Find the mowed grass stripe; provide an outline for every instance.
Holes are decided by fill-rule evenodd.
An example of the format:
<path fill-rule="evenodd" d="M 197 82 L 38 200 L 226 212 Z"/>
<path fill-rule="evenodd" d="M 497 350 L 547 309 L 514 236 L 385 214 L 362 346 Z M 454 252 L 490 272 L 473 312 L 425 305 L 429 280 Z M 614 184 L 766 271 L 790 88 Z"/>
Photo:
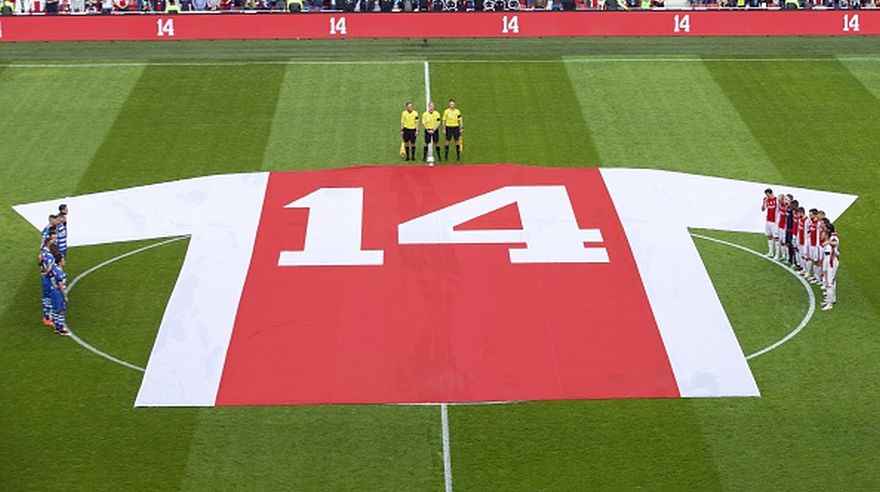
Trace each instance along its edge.
<path fill-rule="evenodd" d="M 284 66 L 254 66 L 232 67 L 201 66 L 183 67 L 151 67 L 145 69 L 134 90 L 134 96 L 125 105 L 110 137 L 106 139 L 77 189 L 81 193 L 106 190 L 210 174 L 259 170 L 274 114 L 284 71 Z"/>
<path fill-rule="evenodd" d="M 589 130 L 577 108 L 578 103 L 563 63 L 542 64 L 467 64 L 437 63 L 431 65 L 432 96 L 442 112 L 449 98 L 455 98 L 462 113 L 465 129 L 463 162 L 474 163 L 506 162 L 546 166 L 598 166 L 599 158 Z M 454 149 L 450 148 L 450 157 L 454 159 Z"/>
<path fill-rule="evenodd" d="M 289 65 L 286 69 L 278 104 L 268 143 L 262 156 L 262 167 L 267 170 L 290 170 L 319 169 L 365 164 L 393 164 L 401 162 L 398 153 L 400 141 L 399 122 L 406 101 L 413 101 L 418 111 L 423 113 L 425 104 L 422 64 L 415 62 L 407 64 L 392 64 L 377 66 L 349 65 Z"/>
<path fill-rule="evenodd" d="M 875 63 L 865 60 L 848 59 L 838 58 L 840 61 L 863 86 L 878 99 L 880 99 L 880 71 Z"/>
<path fill-rule="evenodd" d="M 10 464 L 0 476 L 0 489 L 10 490 L 97 487 L 111 481 L 115 468 L 105 464 L 115 462 L 117 448 L 137 449 L 144 440 L 130 429 L 107 426 L 116 412 L 130 410 L 132 394 L 124 391 L 137 385 L 139 376 L 122 372 L 106 380 L 97 376 L 116 368 L 54 335 L 39 323 L 39 274 L 34 260 L 39 235 L 9 208 L 13 204 L 74 194 L 77 185 L 142 72 L 140 68 L 120 70 L 97 69 L 72 73 L 61 70 L 25 70 L 0 72 L 0 103 L 7 117 L 0 119 L 0 153 L 4 160 L 0 182 L 0 221 L 4 239 L 3 266 L 3 311 L 0 317 L 3 353 L 0 368 L 5 376 L 0 383 L 0 459 Z M 85 266 L 76 259 L 68 270 L 72 273 Z M 91 453 L 94 446 L 108 448 L 106 453 Z M 120 388 L 122 399 L 114 398 Z"/>
<path fill-rule="evenodd" d="M 693 410 L 680 401 L 636 401 L 618 402 L 582 401 L 574 402 L 544 402 L 481 407 L 471 406 L 449 408 L 454 484 L 461 490 L 561 490 L 649 488 L 721 487 Z M 511 161 L 538 165 L 598 166 L 600 142 L 595 135 L 595 128 L 585 119 L 577 96 L 579 80 L 570 78 L 562 60 L 557 64 L 542 65 L 458 66 L 439 64 L 442 71 L 432 71 L 435 96 L 448 93 L 457 97 L 465 117 L 467 159 Z M 503 159 L 486 159 L 501 154 Z"/>
<path fill-rule="evenodd" d="M 707 431 L 712 433 L 719 464 L 730 484 L 745 489 L 765 487 L 767 483 L 796 483 L 803 489 L 835 487 L 862 489 L 875 487 L 880 477 L 870 458 L 880 434 L 873 423 L 877 402 L 858 381 L 877 381 L 880 371 L 876 356 L 880 343 L 871 334 L 880 322 L 875 307 L 878 295 L 873 266 L 872 210 L 878 206 L 878 173 L 869 156 L 880 155 L 880 144 L 865 133 L 880 117 L 880 103 L 840 63 L 804 64 L 779 63 L 736 67 L 706 61 L 707 68 L 784 179 L 785 184 L 861 194 L 854 206 L 837 223 L 842 232 L 843 263 L 839 275 L 840 302 L 832 313 L 819 312 L 797 342 L 782 352 L 757 359 L 750 364 L 760 379 L 764 397 L 756 404 L 735 401 L 721 407 L 698 401 Z M 746 425 L 754 430 L 747 440 L 740 437 Z M 787 443 L 787 453 L 778 453 L 780 441 Z M 820 208 L 823 204 L 804 204 Z"/>
<path fill-rule="evenodd" d="M 0 121 L 0 232 L 3 238 L 0 272 L 0 313 L 6 310 L 22 279 L 22 275 L 35 269 L 35 264 L 18 261 L 24 249 L 33 254 L 39 239 L 38 233 L 11 209 L 13 204 L 69 196 L 93 157 L 104 136 L 112 125 L 118 111 L 141 72 L 141 68 L 121 69 L 95 69 L 70 73 L 62 69 L 4 70 L 0 67 L 0 106 L 4 114 Z"/>
<path fill-rule="evenodd" d="M 208 68 L 145 68 L 74 191 L 79 194 L 205 174 L 258 169 L 275 108 L 283 70 L 274 66 L 239 70 Z M 24 358 L 34 372 L 50 372 L 54 383 L 39 394 L 59 410 L 18 413 L 7 421 L 29 432 L 45 432 L 45 440 L 31 436 L 18 440 L 33 448 L 30 463 L 42 470 L 29 478 L 32 488 L 74 487 L 96 489 L 110 483 L 119 488 L 180 488 L 198 409 L 132 409 L 142 374 L 111 364 L 69 343 L 56 345 L 50 356 Z M 119 263 L 91 279 L 125 297 L 126 291 L 146 297 L 129 299 L 122 325 L 110 325 L 102 321 L 119 319 L 118 313 L 103 313 L 120 305 L 91 298 L 81 304 L 89 311 L 81 310 L 74 293 L 69 321 L 82 337 L 107 341 L 103 348 L 111 352 L 123 346 L 122 352 L 148 354 L 155 338 L 156 325 L 177 271 L 154 269 L 147 275 L 142 270 L 149 267 L 133 259 L 131 263 Z M 123 248 L 117 245 L 71 251 L 71 272 L 92 265 Z M 179 266 L 181 247 L 150 251 L 154 263 Z M 124 286 L 132 282 L 143 282 L 152 287 L 145 292 Z M 102 291 L 93 285 L 83 285 L 83 294 Z M 52 371 L 46 371 L 39 362 L 53 360 Z M 56 471 L 48 475 L 43 468 L 48 464 Z M 77 211 L 71 210 L 73 228 Z M 151 274 L 166 271 L 165 277 Z M 61 361 L 63 369 L 54 366 Z"/>
<path fill-rule="evenodd" d="M 744 179 L 773 180 L 781 177 L 761 147 L 752 140 L 748 127 L 739 120 L 737 113 L 714 82 L 711 75 L 701 63 L 650 63 L 640 64 L 614 63 L 598 66 L 568 61 L 566 68 L 572 80 L 581 110 L 593 133 L 603 166 L 671 169 L 699 174 L 716 175 L 723 169 L 723 176 Z"/>
<path fill-rule="evenodd" d="M 321 406 L 317 407 L 227 408 L 200 411 L 197 419 L 182 489 L 206 490 L 225 482 L 234 488 L 247 485 L 252 478 L 259 477 L 260 488 L 302 490 L 443 490 L 439 410 L 433 406 Z M 382 67 L 339 65 L 303 66 L 294 64 L 286 68 L 269 137 L 263 156 L 263 168 L 269 170 L 323 169 L 361 164 L 393 164 L 399 162 L 399 119 L 405 100 L 412 100 L 423 111 L 424 90 L 421 64 Z"/>

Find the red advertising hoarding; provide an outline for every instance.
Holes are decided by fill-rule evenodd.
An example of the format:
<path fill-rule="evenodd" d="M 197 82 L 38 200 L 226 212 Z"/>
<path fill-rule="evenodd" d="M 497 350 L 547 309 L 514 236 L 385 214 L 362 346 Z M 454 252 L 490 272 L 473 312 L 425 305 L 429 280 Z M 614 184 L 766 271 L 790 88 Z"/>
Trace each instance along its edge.
<path fill-rule="evenodd" d="M 353 38 L 434 38 L 644 36 L 806 36 L 829 35 L 880 35 L 880 10 L 762 11 L 646 11 L 536 12 L 530 11 L 451 13 L 360 13 L 268 14 L 264 13 L 159 15 L 21 16 L 0 17 L 0 42 L 50 41 L 280 39 Z"/>

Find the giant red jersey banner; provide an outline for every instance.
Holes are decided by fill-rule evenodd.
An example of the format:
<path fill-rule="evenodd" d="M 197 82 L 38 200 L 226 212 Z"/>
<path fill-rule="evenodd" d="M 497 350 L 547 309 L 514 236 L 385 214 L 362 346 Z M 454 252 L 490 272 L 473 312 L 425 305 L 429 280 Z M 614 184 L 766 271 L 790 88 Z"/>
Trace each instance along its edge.
<path fill-rule="evenodd" d="M 311 13 L 307 14 L 197 13 L 178 15 L 32 16 L 0 17 L 0 42 L 6 41 L 173 40 L 385 38 L 579 37 L 594 36 L 727 36 L 880 35 L 880 11 L 872 10 L 777 11 L 763 10 L 735 11 L 665 10 L 623 12 L 598 11 L 586 12 L 551 12 L 529 11 L 453 13 Z"/>
<path fill-rule="evenodd" d="M 649 170 L 552 168 L 495 165 L 427 167 L 391 166 L 322 171 L 238 174 L 204 177 L 65 199 L 77 220 L 69 239 L 72 246 L 191 234 L 188 252 L 162 321 L 136 402 L 140 406 L 454 402 L 700 396 L 758 396 L 758 388 L 688 232 L 688 226 L 761 233 L 765 224 L 758 200 L 766 184 Z M 850 195 L 782 187 L 811 203 L 820 203 L 834 219 L 855 200 Z M 37 227 L 57 200 L 17 206 L 16 210 Z"/>

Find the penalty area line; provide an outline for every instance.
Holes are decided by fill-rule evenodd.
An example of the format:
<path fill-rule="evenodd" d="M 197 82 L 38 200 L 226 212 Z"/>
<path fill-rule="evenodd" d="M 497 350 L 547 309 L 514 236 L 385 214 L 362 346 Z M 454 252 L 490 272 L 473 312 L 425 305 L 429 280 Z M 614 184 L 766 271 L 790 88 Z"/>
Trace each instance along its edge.
<path fill-rule="evenodd" d="M 772 351 L 789 341 L 800 333 L 809 323 L 815 312 L 816 300 L 815 295 L 809 283 L 802 277 L 782 264 L 757 251 L 741 245 L 723 240 L 691 232 L 690 236 L 735 248 L 759 257 L 774 264 L 788 272 L 798 279 L 805 289 L 808 297 L 808 309 L 806 314 L 799 324 L 789 333 L 779 340 L 745 357 L 746 360 L 750 360 Z"/>
<path fill-rule="evenodd" d="M 165 240 L 138 248 L 109 259 L 90 268 L 79 274 L 73 279 L 68 287 L 68 294 L 72 292 L 76 284 L 81 280 L 92 273 L 102 268 L 121 260 L 134 255 L 160 246 L 189 238 L 186 236 L 182 236 Z M 70 338 L 76 343 L 87 350 L 105 359 L 128 368 L 142 372 L 146 372 L 144 368 L 120 359 L 113 356 L 96 348 L 76 335 L 73 331 L 68 328 L 70 332 Z"/>

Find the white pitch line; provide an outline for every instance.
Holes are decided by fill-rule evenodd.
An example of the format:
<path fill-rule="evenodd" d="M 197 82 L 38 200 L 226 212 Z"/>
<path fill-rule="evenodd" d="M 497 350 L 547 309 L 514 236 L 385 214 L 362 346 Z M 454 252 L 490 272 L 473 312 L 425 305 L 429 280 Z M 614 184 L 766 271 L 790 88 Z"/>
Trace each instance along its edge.
<path fill-rule="evenodd" d="M 445 492 L 452 492 L 452 478 L 451 459 L 448 416 L 448 403 L 442 403 L 439 405 L 441 413 L 442 455 L 443 453 L 444 477 L 444 482 Z M 424 65 L 425 104 L 426 112 L 431 98 L 429 61 L 425 60 Z M 433 147 L 430 143 L 426 142 L 428 155 L 427 161 L 429 166 L 433 166 Z"/>
<path fill-rule="evenodd" d="M 117 256 L 96 265 L 79 274 L 73 279 L 68 287 L 68 294 L 71 293 L 77 283 L 82 279 L 99 269 L 128 257 L 148 250 L 160 246 L 185 239 L 188 237 L 185 236 L 173 238 L 148 245 Z M 110 361 L 144 373 L 146 369 L 117 358 L 98 349 L 83 340 L 68 328 L 70 332 L 70 338 L 75 341 L 78 345 L 95 354 Z"/>
<path fill-rule="evenodd" d="M 793 330 L 780 340 L 758 351 L 746 356 L 746 360 L 750 360 L 774 350 L 799 334 L 808 324 L 815 312 L 815 296 L 808 282 L 799 275 L 777 262 L 756 251 L 741 245 L 723 240 L 691 232 L 692 237 L 698 238 L 739 249 L 767 260 L 794 275 L 801 283 L 807 292 L 809 301 L 808 311 L 803 319 Z M 119 255 L 96 265 L 79 274 L 73 279 L 68 287 L 68 292 L 72 292 L 76 284 L 85 277 L 99 269 L 133 255 L 167 244 L 189 238 L 186 235 L 161 241 Z M 101 357 L 126 367 L 143 372 L 144 368 L 138 366 L 117 358 L 98 349 L 81 339 L 71 330 L 71 339 L 87 350 Z M 421 405 L 440 405 L 443 410 L 443 416 L 447 414 L 448 403 L 421 403 Z M 480 402 L 484 404 L 503 404 L 512 402 L 499 401 L 497 402 Z M 448 436 L 448 417 L 444 417 L 445 432 Z M 444 454 L 448 453 L 448 443 L 444 442 Z M 402 405 L 420 405 L 420 403 L 399 404 Z M 451 469 L 450 471 L 449 483 L 451 487 Z M 469 403 L 454 404 L 452 405 L 465 405 Z"/>
<path fill-rule="evenodd" d="M 426 59 L 424 62 L 424 73 L 425 95 L 425 105 L 426 111 L 431 99 L 430 94 L 431 93 L 430 86 L 430 76 L 429 63 Z M 426 142 L 427 148 L 427 161 L 429 166 L 433 166 L 434 159 L 433 152 L 433 147 L 430 143 Z"/>
<path fill-rule="evenodd" d="M 784 337 L 776 342 L 764 348 L 745 357 L 746 360 L 750 360 L 773 350 L 781 346 L 799 334 L 804 329 L 811 319 L 815 311 L 815 295 L 809 283 L 802 277 L 782 264 L 770 258 L 759 252 L 738 244 L 733 243 L 719 239 L 694 233 L 690 236 L 725 245 L 750 253 L 766 260 L 776 265 L 795 276 L 801 283 L 807 292 L 809 305 L 806 315 L 794 329 Z"/>
<path fill-rule="evenodd" d="M 880 62 L 880 57 L 837 57 L 815 58 L 731 58 L 639 57 L 597 58 L 530 59 L 434 59 L 433 63 L 468 64 L 545 64 L 568 63 L 699 63 L 703 62 L 744 63 L 803 62 L 810 63 L 818 63 L 856 61 Z M 117 62 L 95 63 L 13 63 L 6 65 L 7 69 L 95 68 L 126 67 L 203 67 L 279 65 L 401 65 L 425 63 L 421 60 L 255 60 L 249 61 L 185 62 Z"/>
<path fill-rule="evenodd" d="M 450 441 L 449 430 L 448 405 L 444 403 L 445 404 L 440 404 L 441 416 L 442 443 L 444 470 L 444 476 L 445 492 L 452 492 L 453 488 L 453 484 L 451 464 Z"/>

